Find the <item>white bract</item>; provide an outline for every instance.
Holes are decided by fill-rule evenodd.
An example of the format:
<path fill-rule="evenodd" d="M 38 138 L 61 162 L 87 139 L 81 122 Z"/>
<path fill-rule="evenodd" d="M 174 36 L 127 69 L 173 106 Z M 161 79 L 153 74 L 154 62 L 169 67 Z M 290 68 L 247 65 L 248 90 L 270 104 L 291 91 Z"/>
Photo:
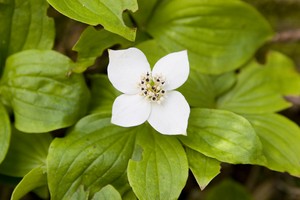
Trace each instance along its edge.
<path fill-rule="evenodd" d="M 187 51 L 182 51 L 169 54 L 159 60 L 154 66 L 152 72 L 146 57 L 143 52 L 136 48 L 131 48 L 124 50 L 109 50 L 108 78 L 115 88 L 124 94 L 117 97 L 114 102 L 112 110 L 112 116 L 111 123 L 125 127 L 137 126 L 147 121 L 154 129 L 163 134 L 170 135 L 186 134 L 190 109 L 189 105 L 183 95 L 179 92 L 174 90 L 183 84 L 187 80 L 189 73 L 189 64 Z"/>

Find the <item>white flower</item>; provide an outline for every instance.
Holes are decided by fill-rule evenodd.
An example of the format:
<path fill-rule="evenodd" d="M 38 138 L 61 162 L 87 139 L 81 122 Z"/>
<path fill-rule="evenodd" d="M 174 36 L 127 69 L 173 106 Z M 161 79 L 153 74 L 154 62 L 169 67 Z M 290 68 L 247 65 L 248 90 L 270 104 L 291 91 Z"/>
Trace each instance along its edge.
<path fill-rule="evenodd" d="M 143 52 L 136 48 L 131 48 L 124 50 L 109 50 L 108 78 L 115 88 L 124 94 L 117 97 L 113 103 L 111 123 L 121 126 L 126 127 L 136 126 L 148 121 L 151 126 L 160 133 L 168 135 L 176 135 L 181 134 L 186 135 L 186 131 L 190 112 L 190 108 L 184 96 L 179 92 L 174 90 L 183 84 L 187 80 L 189 73 L 189 65 L 187 51 L 182 51 L 169 54 L 158 61 L 153 68 L 152 72 L 146 57 Z"/>

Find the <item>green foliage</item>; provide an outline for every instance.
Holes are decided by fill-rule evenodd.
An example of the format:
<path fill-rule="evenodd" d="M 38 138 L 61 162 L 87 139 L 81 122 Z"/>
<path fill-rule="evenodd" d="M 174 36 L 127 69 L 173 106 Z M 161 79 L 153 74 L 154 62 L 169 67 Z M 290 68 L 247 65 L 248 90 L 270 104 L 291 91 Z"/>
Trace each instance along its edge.
<path fill-rule="evenodd" d="M 107 30 L 120 35 L 124 37 L 129 40 L 134 41 L 135 35 L 136 30 L 132 28 L 127 27 L 124 22 L 122 16 L 123 11 L 127 9 L 128 10 L 135 11 L 139 8 L 136 0 L 120 0 L 114 1 L 106 0 L 86 1 L 82 2 L 78 0 L 48 0 L 48 3 L 60 12 L 67 16 L 71 18 L 90 25 L 94 26 L 100 24 Z"/>
<path fill-rule="evenodd" d="M 184 150 L 179 142 L 175 138 L 161 135 L 156 132 L 152 131 L 150 126 L 144 126 L 145 128 L 141 129 L 137 135 L 135 155 L 134 155 L 132 160 L 130 160 L 128 167 L 128 176 L 129 182 L 138 198 L 139 199 L 177 199 L 186 182 L 188 174 L 188 162 Z"/>
<path fill-rule="evenodd" d="M 13 129 L 11 139 L 9 150 L 5 159 L 1 165 L 0 164 L 0 169 L 1 173 L 6 175 L 19 177 L 23 177 L 32 170 L 41 166 L 45 166 L 47 156 L 48 152 L 48 148 L 53 138 L 48 133 L 38 134 L 29 134 L 23 133 Z"/>
<path fill-rule="evenodd" d="M 0 102 L 0 128 L 1 126 L 0 133 L 0 139 L 1 137 L 0 144 L 0 165 L 1 163 L 5 157 L 8 150 L 10 141 L 11 133 L 11 127 L 9 117 L 7 112 L 3 105 Z"/>
<path fill-rule="evenodd" d="M 17 129 L 26 132 L 45 132 L 72 125 L 86 112 L 86 108 L 89 98 L 89 92 L 83 79 L 82 75 L 76 74 L 69 76 L 67 75 L 72 67 L 72 61 L 68 58 L 54 51 L 32 50 L 27 50 L 11 56 L 7 59 L 6 66 L 0 85 L 1 94 L 11 106 L 15 115 L 15 124 Z"/>
<path fill-rule="evenodd" d="M 90 112 L 93 113 L 107 113 L 111 114 L 113 101 L 120 93 L 120 92 L 115 89 L 111 84 L 108 79 L 106 75 L 101 75 L 97 74 L 97 75 L 90 76 L 91 86 L 91 97 L 93 100 L 90 104 Z M 102 88 L 101 92 L 99 92 L 99 88 Z"/>
<path fill-rule="evenodd" d="M 98 192 L 94 195 L 92 200 L 99 200 L 97 199 L 106 200 L 122 200 L 122 198 L 119 193 L 113 186 L 109 185 L 108 185 L 104 187 Z"/>
<path fill-rule="evenodd" d="M 83 184 L 86 190 L 92 195 L 96 193 L 99 189 L 109 184 L 115 186 L 119 191 L 123 190 L 123 193 L 128 190 L 127 180 L 122 177 L 126 170 L 128 161 L 131 157 L 134 147 L 134 140 L 137 129 L 127 129 L 115 126 L 110 123 L 110 119 L 100 114 L 88 116 L 79 121 L 72 131 L 64 139 L 55 139 L 50 147 L 48 159 L 48 183 L 52 199 L 68 199 L 67 197 L 72 195 L 77 190 L 79 186 Z"/>
<path fill-rule="evenodd" d="M 202 109 L 196 108 L 191 110 L 188 131 L 188 137 L 181 136 L 180 139 L 184 145 L 209 157 L 214 158 L 220 161 L 231 163 L 258 164 L 265 164 L 265 159 L 262 153 L 262 146 L 260 141 L 250 123 L 243 117 L 228 111 L 209 109 Z"/>
<path fill-rule="evenodd" d="M 254 65 L 250 64 L 243 69 L 240 73 L 237 78 L 237 83 L 233 89 L 220 98 L 218 102 L 218 106 L 220 109 L 224 109 L 240 113 L 252 114 L 255 113 L 269 113 L 279 111 L 289 107 L 291 105 L 285 101 L 282 95 L 286 93 L 281 93 L 280 89 L 274 89 L 274 87 L 279 85 L 279 83 L 272 80 L 272 75 L 268 78 L 270 70 L 260 67 L 255 64 Z"/>
<path fill-rule="evenodd" d="M 5 2 L 7 4 L 0 4 L 0 18 L 6 20 L 1 20 L 0 25 L 0 39 L 1 43 L 0 48 L 0 69 L 3 67 L 6 57 L 12 54 L 23 50 L 30 49 L 51 49 L 53 45 L 54 37 L 54 25 L 53 20 L 46 15 L 46 11 L 49 5 L 43 0 L 13 0 Z"/>
<path fill-rule="evenodd" d="M 73 48 L 73 50 L 77 51 L 78 53 L 78 59 L 76 65 L 76 66 L 72 71 L 80 73 L 84 71 L 90 66 L 93 64 L 97 57 L 101 56 L 106 49 L 113 46 L 119 44 L 117 45 L 124 46 L 124 47 L 129 46 L 130 42 L 126 40 L 120 36 L 117 35 L 102 29 L 98 31 L 94 28 L 92 27 L 88 27 L 82 34 L 80 38 Z M 93 38 L 93 40 L 90 39 Z"/>
<path fill-rule="evenodd" d="M 227 1 L 217 0 L 206 1 L 190 0 L 185 1 L 175 0 L 165 0 L 157 6 L 149 23 L 147 29 L 152 36 L 159 41 L 162 46 L 170 51 L 176 51 L 186 49 L 188 50 L 191 68 L 196 69 L 204 73 L 220 74 L 237 68 L 248 60 L 258 48 L 272 36 L 272 32 L 266 21 L 254 10 L 249 6 L 241 1 L 231 0 Z"/>
<path fill-rule="evenodd" d="M 40 187 L 47 186 L 47 177 L 45 171 L 45 167 L 43 166 L 32 169 L 28 174 L 27 173 L 24 177 L 16 187 L 13 192 L 11 199 L 12 200 L 18 200 L 20 199 L 29 192 L 35 189 Z"/>
<path fill-rule="evenodd" d="M 233 181 L 229 180 L 225 180 L 215 187 L 208 192 L 206 200 L 220 200 L 218 199 L 227 200 L 242 200 L 240 199 L 247 200 L 251 200 L 252 198 L 248 191 L 241 185 Z"/>
<path fill-rule="evenodd" d="M 202 191 L 205 188 L 211 180 L 220 173 L 221 166 L 219 161 L 215 159 L 205 156 L 202 154 L 189 148 L 186 148 L 186 153 L 188 158 L 189 164 L 189 166 L 199 185 Z"/>
<path fill-rule="evenodd" d="M 284 172 L 288 172 L 293 175 L 300 176 L 300 168 L 295 166 L 299 166 L 300 154 L 300 146 L 297 144 L 300 140 L 300 131 L 298 126 L 286 118 L 282 116 L 275 114 L 266 114 L 262 115 L 246 115 L 245 117 L 250 121 L 259 137 L 263 145 L 263 152 L 267 159 L 267 167 L 274 170 Z"/>
<path fill-rule="evenodd" d="M 270 40 L 273 34 L 269 24 L 256 10 L 244 2 L 235 0 L 160 0 L 93 0 L 47 0 L 0 0 L 0 35 L 0 172 L 1 182 L 8 185 L 16 177 L 22 178 L 13 191 L 12 200 L 20 199 L 32 190 L 43 199 L 48 199 L 48 189 L 52 200 L 76 199 L 81 200 L 111 199 L 115 200 L 156 199 L 169 200 L 178 199 L 186 183 L 190 169 L 202 191 L 221 171 L 221 163 L 261 165 L 273 170 L 300 177 L 300 149 L 298 143 L 300 139 L 300 127 L 290 120 L 276 113 L 291 106 L 283 96 L 300 95 L 300 76 L 291 60 L 283 54 L 270 50 L 266 46 L 266 57 L 260 56 L 259 62 L 254 56 L 260 47 Z M 178 90 L 184 95 L 191 108 L 187 132 L 187 136 L 167 136 L 159 134 L 147 122 L 137 127 L 119 127 L 111 123 L 112 105 L 120 92 L 113 87 L 106 74 L 99 74 L 107 64 L 107 49 L 122 49 L 134 46 L 142 50 L 152 67 L 162 57 L 174 51 L 187 50 L 191 69 L 188 79 Z M 63 15 L 88 25 L 71 50 L 77 51 L 77 57 L 70 58 L 52 49 L 55 31 L 53 20 L 46 15 L 49 4 Z M 207 192 L 206 200 L 223 199 L 251 199 L 251 195 L 238 183 L 231 181 L 224 181 Z M 86 70 L 93 65 L 93 70 Z"/>

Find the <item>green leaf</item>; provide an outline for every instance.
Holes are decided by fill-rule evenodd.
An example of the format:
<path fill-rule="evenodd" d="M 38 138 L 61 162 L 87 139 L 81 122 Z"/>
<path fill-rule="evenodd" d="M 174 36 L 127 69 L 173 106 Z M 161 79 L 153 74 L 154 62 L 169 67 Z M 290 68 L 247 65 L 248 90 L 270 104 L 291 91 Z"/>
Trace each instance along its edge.
<path fill-rule="evenodd" d="M 207 197 L 204 199 L 207 200 L 221 200 L 219 199 L 226 200 L 252 200 L 251 194 L 241 185 L 231 180 L 225 180 L 207 192 Z"/>
<path fill-rule="evenodd" d="M 89 76 L 89 78 L 91 82 L 91 92 L 92 100 L 90 106 L 90 112 L 93 113 L 106 113 L 111 114 L 112 110 L 112 106 L 114 101 L 116 97 L 120 95 L 120 92 L 115 89 L 110 82 L 107 76 L 102 74 L 95 74 L 91 76 Z"/>
<path fill-rule="evenodd" d="M 219 75 L 215 76 L 211 76 L 214 87 L 216 97 L 218 97 L 220 96 L 229 90 L 233 87 L 237 80 L 236 73 L 234 72 L 229 72 Z"/>
<path fill-rule="evenodd" d="M 92 200 L 122 200 L 122 198 L 120 194 L 113 186 L 109 185 L 108 185 L 104 187 L 98 192 L 93 196 Z"/>
<path fill-rule="evenodd" d="M 272 84 L 273 88 L 281 94 L 284 95 L 299 95 L 300 93 L 300 75 L 296 68 L 296 67 L 292 60 L 286 56 L 278 52 L 273 51 L 269 51 L 267 55 L 267 62 L 264 64 L 260 64 L 254 61 L 249 65 L 254 66 L 256 66 L 262 68 L 265 74 L 264 80 Z"/>
<path fill-rule="evenodd" d="M 151 17 L 152 13 L 153 15 L 153 10 L 154 10 L 159 1 L 160 0 L 146 0 L 148 1 L 142 0 L 137 0 L 139 9 L 134 13 L 132 13 L 132 15 L 135 21 L 138 25 L 138 27 L 144 31 L 146 27 L 148 21 Z"/>
<path fill-rule="evenodd" d="M 217 98 L 232 87 L 236 81 L 236 76 L 234 72 L 230 72 L 219 75 L 207 75 L 195 70 L 191 70 L 188 80 L 178 89 L 186 98 L 190 106 L 194 107 L 205 108 L 216 108 L 216 102 Z"/>
<path fill-rule="evenodd" d="M 86 1 L 74 0 L 47 0 L 51 6 L 63 14 L 70 18 L 87 24 L 95 26 L 101 24 L 105 29 L 109 31 L 120 35 L 131 41 L 134 41 L 135 37 L 136 30 L 132 28 L 127 27 L 124 23 L 122 16 L 124 10 L 130 10 L 134 12 L 138 9 L 138 5 L 136 0 L 117 0 L 113 1 L 109 0 L 96 0 L 92 1 L 84 0 Z"/>
<path fill-rule="evenodd" d="M 136 48 L 140 49 L 146 56 L 149 63 L 152 68 L 158 60 L 169 53 L 172 53 L 167 51 L 164 48 L 158 44 L 156 40 L 149 40 L 145 41 L 136 45 Z"/>
<path fill-rule="evenodd" d="M 188 175 L 188 164 L 185 152 L 180 142 L 174 137 L 161 135 L 154 131 L 147 123 L 146 125 L 141 127 L 141 129 L 137 135 L 135 153 L 132 160 L 130 160 L 128 167 L 128 176 L 129 182 L 138 198 L 139 199 L 173 200 L 178 198 L 186 182 Z"/>
<path fill-rule="evenodd" d="M 299 128 L 296 124 L 284 117 L 280 115 L 276 114 L 265 114 L 261 115 L 244 115 L 250 121 L 261 140 L 263 147 L 263 152 L 267 160 L 267 162 L 265 166 L 273 170 L 290 173 L 291 175 L 300 176 L 300 148 L 299 144 L 300 138 L 300 132 Z"/>
<path fill-rule="evenodd" d="M 47 185 L 47 177 L 45 171 L 45 167 L 38 167 L 33 169 L 29 172 L 29 173 L 25 175 L 21 181 L 15 188 L 12 194 L 11 199 L 12 200 L 19 200 L 29 192 L 37 188 L 42 187 Z"/>
<path fill-rule="evenodd" d="M 48 153 L 48 149 L 52 139 L 51 135 L 47 133 L 39 134 L 28 134 L 20 132 L 15 129 L 13 129 L 11 137 L 11 141 L 8 153 L 4 161 L 0 166 L 0 173 L 11 176 L 22 177 L 31 171 L 31 170 L 40 166 L 44 166 L 46 162 L 46 158 Z"/>
<path fill-rule="evenodd" d="M 7 2 L 7 4 L 1 5 L 0 10 L 0 18 L 6 20 L 1 20 L 0 25 L 0 39 L 1 43 L 0 50 L 0 66 L 3 66 L 5 58 L 10 55 L 17 52 L 28 49 L 51 49 L 53 45 L 55 33 L 54 28 L 54 24 L 53 19 L 48 18 L 47 13 L 48 5 L 46 1 L 42 0 L 12 0 Z"/>
<path fill-rule="evenodd" d="M 73 48 L 73 50 L 77 51 L 78 53 L 78 59 L 75 67 L 72 71 L 79 73 L 83 72 L 84 71 L 95 62 L 96 58 L 99 56 L 101 56 L 106 49 L 115 45 L 118 44 L 122 47 L 126 47 L 130 45 L 131 43 L 118 35 L 114 34 L 103 29 L 99 30 L 100 31 L 97 30 L 93 27 L 88 27 L 82 34 L 80 38 Z"/>
<path fill-rule="evenodd" d="M 122 191 L 128 191 L 129 187 L 128 182 L 124 177 L 127 167 L 128 161 L 131 157 L 134 148 L 135 136 L 139 129 L 137 128 L 126 128 L 114 126 L 110 122 L 110 118 L 105 118 L 104 114 L 94 114 L 81 119 L 65 138 L 58 138 L 54 140 L 50 147 L 48 159 L 48 180 L 51 197 L 54 200 L 59 200 L 66 199 L 76 191 L 82 184 L 87 192 L 88 190 L 91 197 L 102 188 L 109 184 L 113 185 L 123 195 Z"/>
<path fill-rule="evenodd" d="M 252 114 L 257 113 L 259 114 L 266 113 L 276 112 L 289 107 L 291 104 L 284 100 L 280 91 L 274 87 L 274 83 L 267 78 L 269 75 L 265 69 L 256 65 L 252 65 L 250 64 L 239 73 L 238 77 L 237 84 L 227 93 L 218 100 L 218 108 L 232 111 L 238 113 Z M 275 77 L 273 80 L 276 81 Z"/>
<path fill-rule="evenodd" d="M 14 7 L 12 3 L 9 4 L 8 0 L 7 2 L 3 2 L 6 4 L 1 4 L 0 7 L 0 19 L 6 19 L 0 21 L 0 39 L 1 43 L 0 48 L 0 75 L 2 72 L 2 70 L 4 66 L 5 60 L 7 56 L 8 52 L 8 48 L 10 40 L 10 31 L 7 31 L 11 29 L 10 28 L 12 22 L 12 18 Z"/>
<path fill-rule="evenodd" d="M 6 98 L 7 102 L 11 102 L 11 106 L 15 115 L 15 124 L 16 128 L 24 132 L 36 133 L 37 132 L 45 132 L 69 126 L 73 124 L 86 112 L 86 108 L 89 100 L 89 92 L 82 75 L 78 74 L 67 75 L 71 69 L 73 64 L 70 59 L 54 51 L 28 50 L 12 55 L 7 59 L 5 71 L 1 81 L 0 94 Z"/>
<path fill-rule="evenodd" d="M 4 106 L 0 103 L 0 139 L 0 162 L 1 164 L 6 155 L 9 148 L 10 141 L 11 135 L 11 128 L 9 116 Z"/>
<path fill-rule="evenodd" d="M 188 158 L 189 164 L 189 166 L 193 174 L 196 179 L 198 184 L 202 190 L 207 186 L 212 179 L 220 173 L 221 165 L 220 167 L 221 162 L 217 160 L 206 156 L 200 153 L 189 148 L 186 148 L 186 153 Z"/>
<path fill-rule="evenodd" d="M 250 123 L 244 118 L 231 112 L 222 110 L 206 109 L 194 108 L 191 111 L 187 133 L 187 137 L 180 136 L 181 141 L 188 147 L 205 155 L 223 162 L 249 164 L 265 164 L 265 159 L 262 154 L 262 146 L 260 141 Z"/>
<path fill-rule="evenodd" d="M 189 56 L 191 68 L 196 69 L 204 73 L 218 74 L 236 69 L 251 58 L 257 49 L 272 36 L 272 32 L 270 26 L 264 18 L 255 10 L 252 7 L 241 1 L 231 0 L 224 1 L 220 0 L 201 1 L 197 0 L 165 0 L 157 6 L 147 27 L 148 32 L 164 47 L 170 51 L 177 51 L 187 49 Z"/>
<path fill-rule="evenodd" d="M 48 186 L 47 184 L 43 186 L 37 188 L 32 191 L 34 193 L 39 197 L 42 199 L 50 199 L 49 188 L 48 190 Z M 46 174 L 45 175 L 46 177 Z"/>
<path fill-rule="evenodd" d="M 211 108 L 215 108 L 216 107 L 215 96 L 216 96 L 215 89 L 213 82 L 210 76 L 191 69 L 190 74 L 188 80 L 178 89 L 185 97 L 191 107 Z"/>
<path fill-rule="evenodd" d="M 84 200 L 88 200 L 89 196 L 89 192 L 84 190 L 84 186 L 82 185 L 79 187 L 78 187 L 77 191 L 71 195 L 72 196 L 68 199 Z"/>

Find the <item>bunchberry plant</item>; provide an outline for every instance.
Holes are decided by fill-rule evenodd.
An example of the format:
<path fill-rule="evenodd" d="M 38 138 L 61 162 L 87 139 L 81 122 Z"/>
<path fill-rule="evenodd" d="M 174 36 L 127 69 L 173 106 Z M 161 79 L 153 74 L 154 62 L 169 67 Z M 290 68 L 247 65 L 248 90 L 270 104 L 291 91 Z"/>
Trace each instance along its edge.
<path fill-rule="evenodd" d="M 285 96 L 300 96 L 300 77 L 292 61 L 286 56 L 265 46 L 275 35 L 267 21 L 249 4 L 236 0 L 34 0 L 0 0 L 0 184 L 13 186 L 13 192 L 7 198 L 18 200 L 30 192 L 40 199 L 63 200 L 107 199 L 112 200 L 172 200 L 180 198 L 189 176 L 194 177 L 202 191 L 219 174 L 223 163 L 257 165 L 296 177 L 300 176 L 300 132 L 298 124 L 277 113 L 292 106 Z M 225 180 L 209 199 L 223 199 L 223 190 L 237 191 L 240 199 L 250 199 L 250 195 L 235 182 Z M 74 31 L 62 37 L 62 18 L 83 27 L 84 31 Z M 73 54 L 63 50 L 57 42 L 75 36 L 72 46 Z"/>

